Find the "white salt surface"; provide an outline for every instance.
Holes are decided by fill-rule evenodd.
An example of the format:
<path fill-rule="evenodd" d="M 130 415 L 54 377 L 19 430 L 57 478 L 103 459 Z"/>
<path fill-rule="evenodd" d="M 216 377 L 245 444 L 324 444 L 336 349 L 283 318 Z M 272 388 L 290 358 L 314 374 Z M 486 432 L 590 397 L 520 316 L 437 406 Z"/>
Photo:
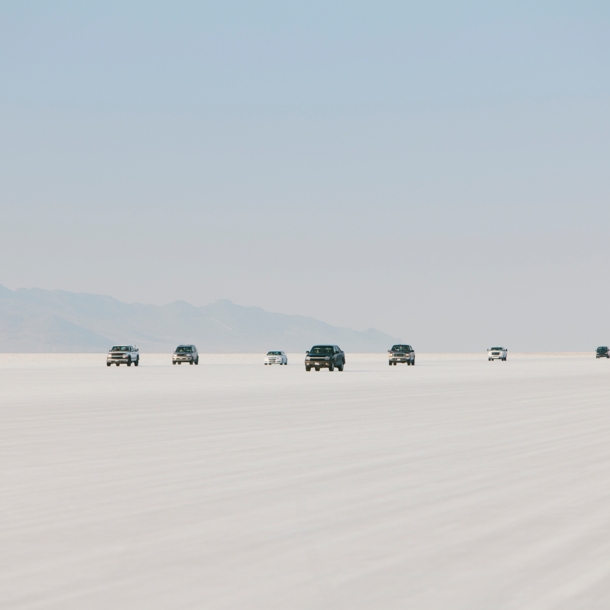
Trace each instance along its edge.
<path fill-rule="evenodd" d="M 304 372 L 303 355 L 290 355 L 290 366 L 263 367 L 262 356 L 203 356 L 200 366 L 170 366 L 167 356 L 143 356 L 141 367 L 106 367 L 104 355 L 1 355 L 0 360 L 0 609 L 327 609 L 524 610 L 610 609 L 610 362 L 589 355 L 509 355 L 509 361 L 488 363 L 485 356 L 419 355 L 416 367 L 388 367 L 385 356 L 349 356 L 345 372 Z"/>

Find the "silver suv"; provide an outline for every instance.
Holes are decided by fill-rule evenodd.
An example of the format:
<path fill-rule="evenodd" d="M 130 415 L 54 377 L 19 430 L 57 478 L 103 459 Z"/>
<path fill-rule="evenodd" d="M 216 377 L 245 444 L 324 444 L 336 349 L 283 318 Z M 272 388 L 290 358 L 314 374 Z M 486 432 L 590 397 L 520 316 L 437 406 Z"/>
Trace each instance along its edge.
<path fill-rule="evenodd" d="M 198 365 L 199 361 L 198 353 L 196 346 L 188 344 L 190 345 L 179 345 L 173 354 L 172 359 L 172 365 L 179 364 L 179 365 L 183 362 L 187 362 L 191 365 Z"/>
<path fill-rule="evenodd" d="M 111 364 L 116 364 L 117 367 L 121 364 L 127 364 L 127 366 L 131 366 L 132 362 L 135 366 L 139 366 L 139 351 L 137 347 L 127 345 L 113 346 L 107 355 L 107 366 L 111 366 Z"/>
<path fill-rule="evenodd" d="M 389 366 L 395 365 L 398 363 L 405 363 L 408 365 L 415 366 L 415 353 L 413 349 L 410 345 L 402 344 L 395 344 L 389 351 Z"/>

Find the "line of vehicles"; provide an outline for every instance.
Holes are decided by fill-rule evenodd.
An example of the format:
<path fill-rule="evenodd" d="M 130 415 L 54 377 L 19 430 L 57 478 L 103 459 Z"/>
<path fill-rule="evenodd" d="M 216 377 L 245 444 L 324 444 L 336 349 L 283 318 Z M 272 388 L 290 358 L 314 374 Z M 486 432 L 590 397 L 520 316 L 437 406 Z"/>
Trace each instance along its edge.
<path fill-rule="evenodd" d="M 313 369 L 319 372 L 323 367 L 331 371 L 343 371 L 346 363 L 345 354 L 338 345 L 327 345 L 322 344 L 314 346 L 306 352 L 305 363 L 305 369 L 308 373 Z M 139 350 L 135 345 L 115 345 L 108 351 L 106 363 L 109 368 L 114 363 L 117 367 L 122 364 L 138 366 L 140 357 Z M 415 366 L 415 352 L 411 345 L 405 344 L 395 344 L 388 352 L 389 356 L 388 361 L 389 366 L 395 366 L 400 363 Z M 199 356 L 196 346 L 192 344 L 180 344 L 172 354 L 172 365 L 186 363 L 193 365 L 199 365 Z M 275 364 L 288 365 L 287 353 L 277 350 L 267 352 L 264 361 L 265 366 Z M 506 362 L 508 349 L 504 347 L 496 346 L 487 349 L 488 361 L 498 360 Z M 606 346 L 601 346 L 596 349 L 596 358 L 610 358 L 610 349 Z"/>

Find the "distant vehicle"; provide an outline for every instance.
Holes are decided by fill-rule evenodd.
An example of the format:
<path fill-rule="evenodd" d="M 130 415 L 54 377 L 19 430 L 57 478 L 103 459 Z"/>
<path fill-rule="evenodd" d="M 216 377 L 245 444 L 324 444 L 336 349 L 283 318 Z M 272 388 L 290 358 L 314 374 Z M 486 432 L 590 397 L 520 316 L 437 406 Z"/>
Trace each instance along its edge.
<path fill-rule="evenodd" d="M 138 347 L 126 345 L 123 346 L 119 345 L 117 346 L 113 346 L 107 355 L 107 366 L 111 366 L 111 364 L 116 364 L 117 367 L 121 364 L 127 364 L 129 367 L 133 362 L 134 366 L 139 366 L 139 352 Z"/>
<path fill-rule="evenodd" d="M 491 361 L 495 359 L 499 359 L 506 362 L 507 356 L 507 348 L 499 347 L 492 347 L 487 350 L 488 360 Z"/>
<path fill-rule="evenodd" d="M 197 349 L 194 345 L 179 345 L 173 354 L 172 359 L 172 365 L 179 364 L 187 362 L 191 365 L 198 365 L 199 359 Z"/>
<path fill-rule="evenodd" d="M 606 358 L 610 358 L 610 351 L 608 347 L 606 346 L 601 346 L 596 349 L 596 358 L 601 358 L 605 357 Z"/>
<path fill-rule="evenodd" d="M 269 351 L 266 355 L 264 362 L 265 365 L 270 365 L 274 364 L 287 365 L 288 363 L 286 354 L 282 351 Z"/>
<path fill-rule="evenodd" d="M 314 368 L 318 371 L 322 368 L 328 368 L 331 373 L 336 367 L 339 371 L 343 371 L 346 361 L 344 352 L 337 345 L 316 345 L 307 352 L 305 363 L 305 368 L 307 372 Z"/>
<path fill-rule="evenodd" d="M 395 365 L 399 362 L 414 366 L 415 364 L 415 353 L 413 349 L 410 345 L 402 344 L 395 344 L 389 351 L 389 366 Z"/>

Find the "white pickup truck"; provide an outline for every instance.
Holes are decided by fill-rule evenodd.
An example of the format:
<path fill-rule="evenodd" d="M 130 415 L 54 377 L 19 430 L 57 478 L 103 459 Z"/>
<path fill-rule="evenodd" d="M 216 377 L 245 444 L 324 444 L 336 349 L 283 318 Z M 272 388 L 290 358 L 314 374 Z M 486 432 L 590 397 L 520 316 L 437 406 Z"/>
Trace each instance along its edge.
<path fill-rule="evenodd" d="M 507 349 L 502 347 L 492 347 L 487 350 L 488 360 L 491 361 L 498 359 L 506 362 L 507 356 Z"/>
<path fill-rule="evenodd" d="M 131 366 L 132 362 L 137 367 L 139 363 L 139 351 L 137 347 L 127 345 L 113 346 L 107 355 L 107 366 L 111 366 L 111 364 L 116 364 L 117 367 L 121 364 L 127 364 L 127 366 Z"/>

